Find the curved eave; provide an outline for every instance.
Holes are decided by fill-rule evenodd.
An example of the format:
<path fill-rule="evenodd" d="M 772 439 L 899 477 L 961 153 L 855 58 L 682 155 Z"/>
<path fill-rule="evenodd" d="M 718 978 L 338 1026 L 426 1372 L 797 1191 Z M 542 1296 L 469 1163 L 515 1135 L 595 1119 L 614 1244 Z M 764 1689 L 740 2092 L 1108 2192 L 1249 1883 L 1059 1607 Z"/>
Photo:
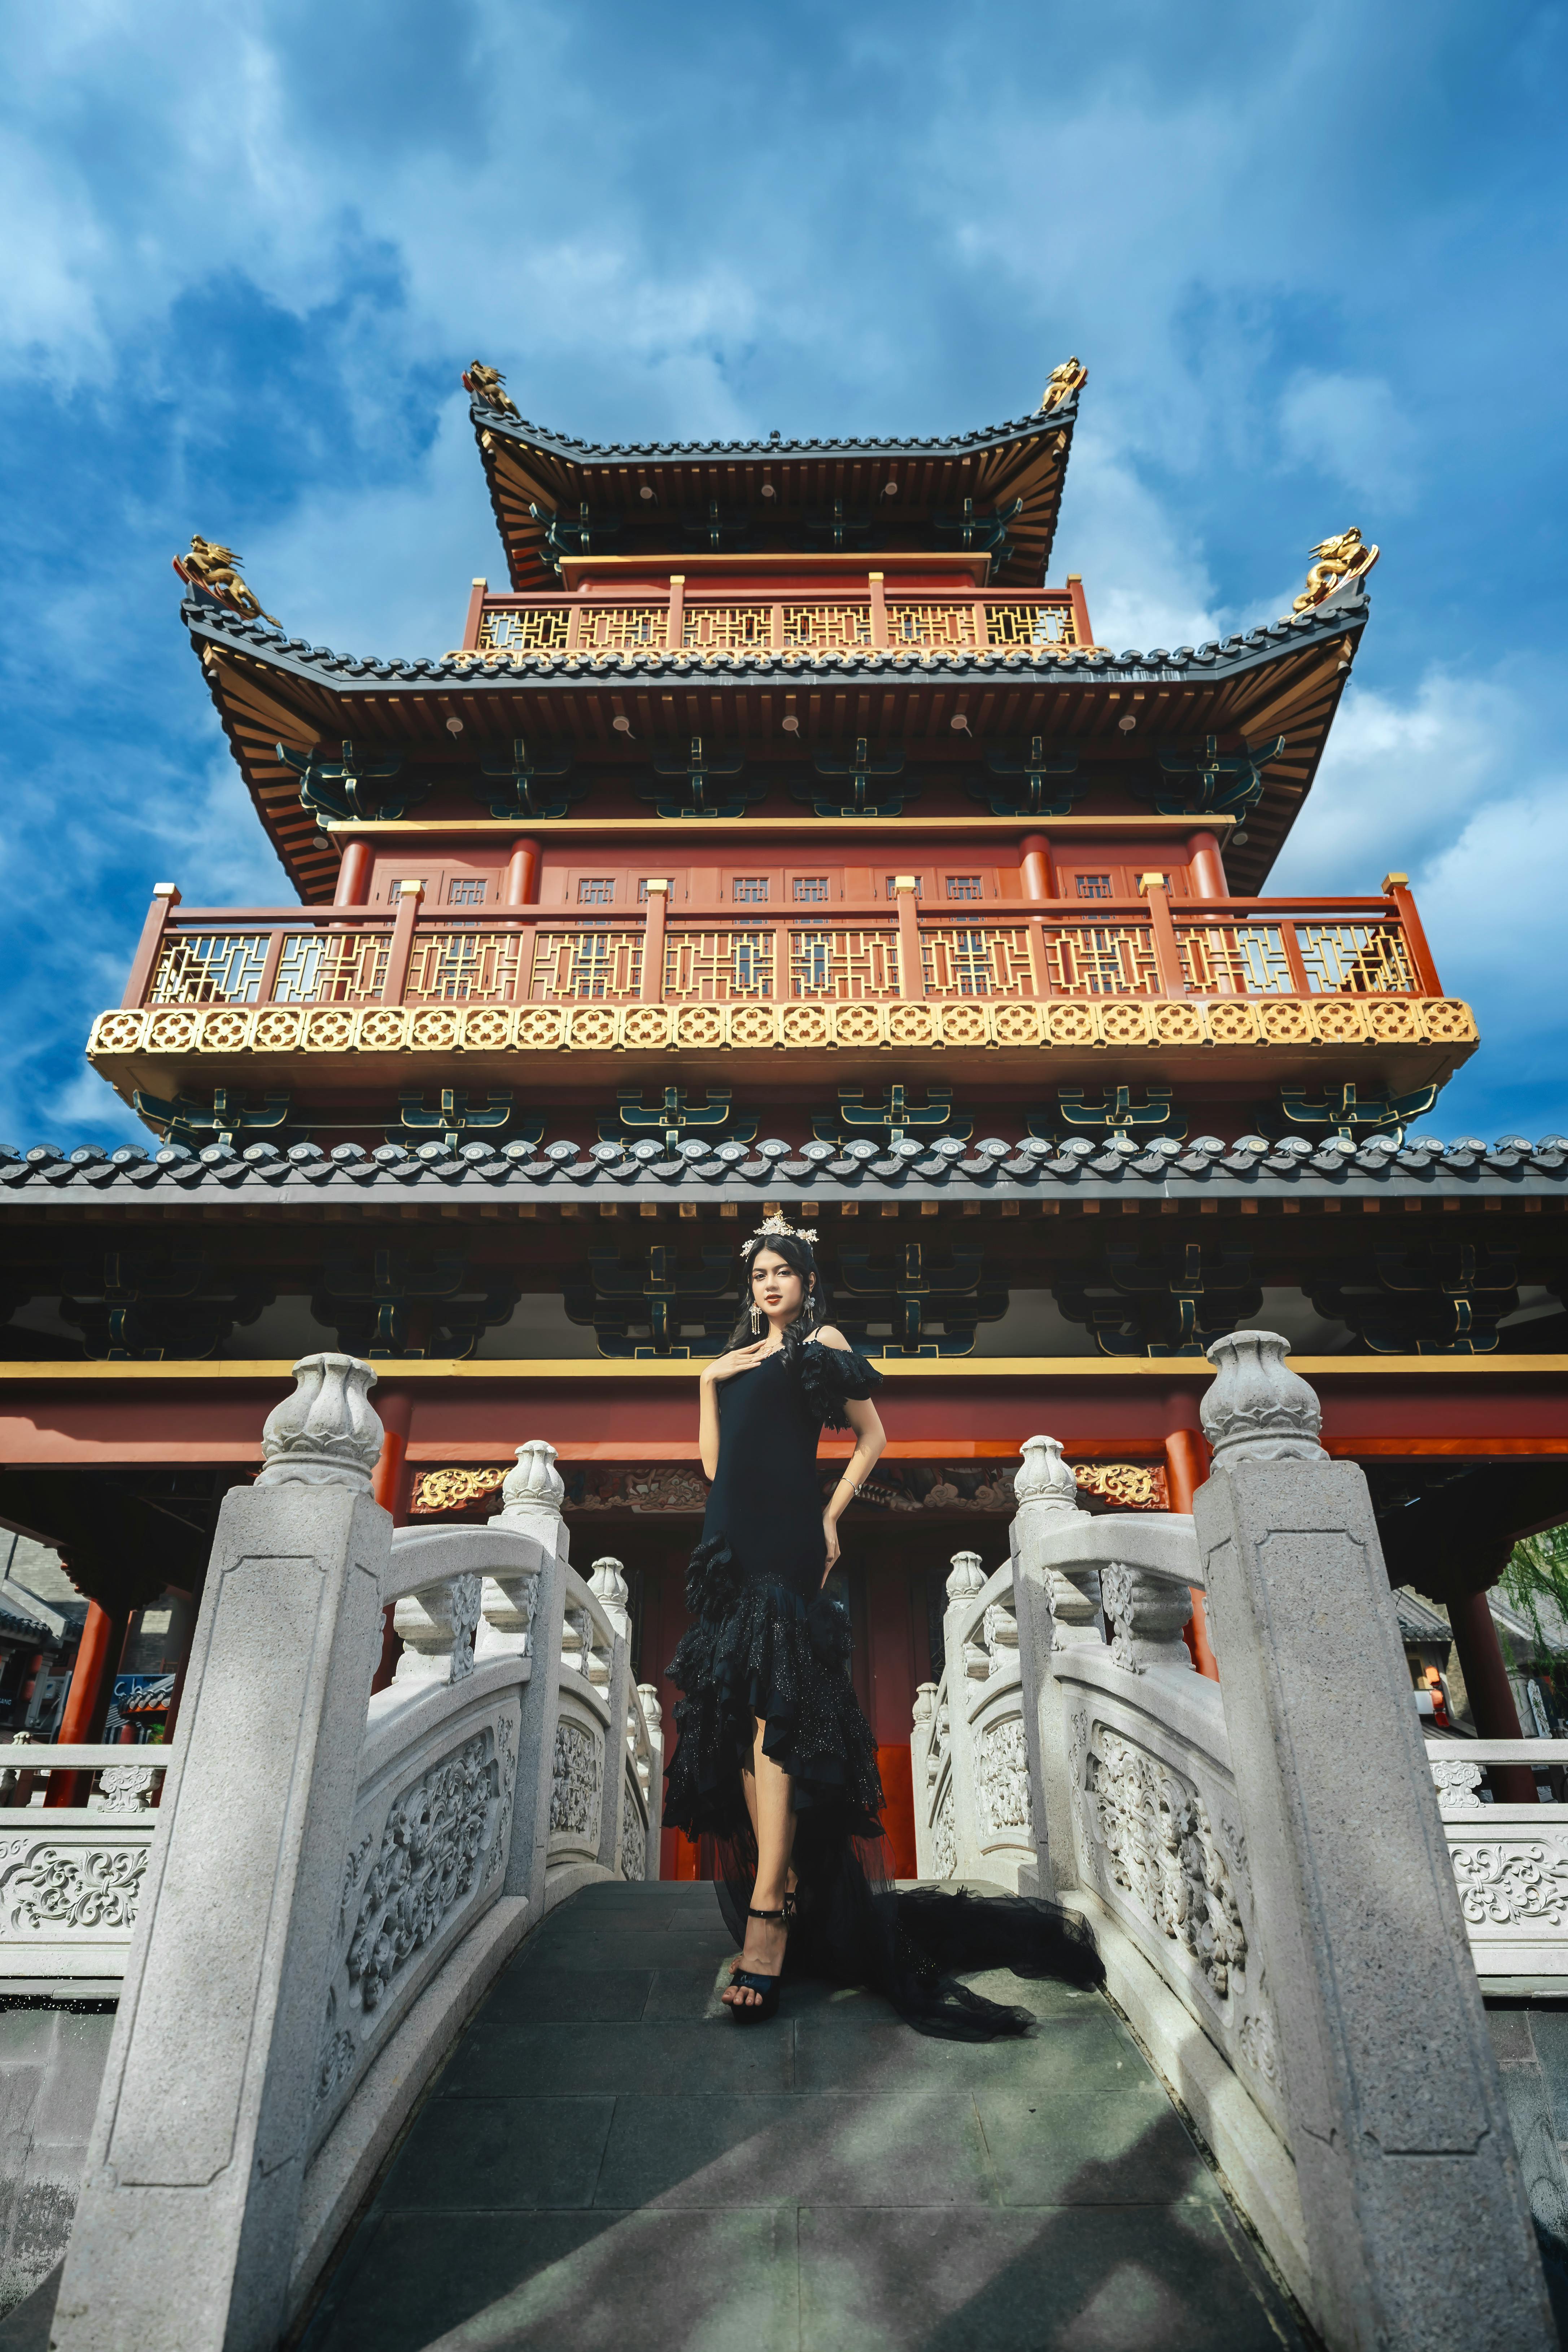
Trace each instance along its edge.
<path fill-rule="evenodd" d="M 1555 1136 L 1533 1145 L 1366 1146 L 1343 1155 L 1321 1152 L 1306 1160 L 1228 1150 L 1079 1162 L 978 1150 L 958 1162 L 859 1163 L 850 1178 L 777 1147 L 779 1159 L 759 1159 L 721 1171 L 714 1160 L 633 1162 L 628 1154 L 615 1170 L 582 1157 L 563 1164 L 551 1157 L 407 1150 L 395 1166 L 380 1164 L 353 1146 L 328 1157 L 312 1145 L 255 1160 L 226 1146 L 107 1154 L 89 1147 L 72 1155 L 41 1147 L 26 1157 L 0 1153 L 0 1213 L 42 1208 L 77 1213 L 110 1197 L 131 1207 L 140 1195 L 223 1210 L 238 1193 L 292 1211 L 328 1198 L 368 1206 L 531 1200 L 544 1205 L 703 1202 L 711 1206 L 889 1202 L 945 1205 L 1057 1202 L 1094 1208 L 1164 1202 L 1178 1210 L 1442 1200 L 1469 1209 L 1521 1209 L 1524 1203 L 1561 1205 L 1568 1190 L 1568 1152 Z"/>
<path fill-rule="evenodd" d="M 1257 895 L 1310 790 L 1370 607 L 1360 588 L 1313 612 L 1204 648 L 1140 654 L 898 655 L 857 651 L 798 660 L 762 656 L 521 656 L 501 667 L 449 656 L 407 663 L 355 659 L 307 645 L 204 600 L 183 608 L 226 734 L 258 812 L 303 898 L 331 900 L 339 859 L 299 803 L 298 778 L 276 759 L 279 740 L 302 747 L 353 737 L 373 747 L 398 744 L 431 766 L 458 767 L 447 719 L 462 720 L 463 764 L 518 736 L 573 750 L 601 767 L 641 768 L 649 747 L 699 732 L 715 747 L 799 761 L 799 750 L 782 728 L 786 713 L 799 716 L 803 744 L 840 750 L 858 734 L 906 748 L 913 758 L 953 762 L 955 715 L 968 716 L 964 751 L 1041 733 L 1048 746 L 1076 745 L 1089 758 L 1165 745 L 1191 750 L 1213 734 L 1225 748 L 1285 734 L 1287 751 L 1268 771 L 1262 800 L 1246 817 L 1247 844 L 1226 852 L 1233 889 Z M 623 750 L 613 721 L 629 719 L 637 751 Z M 1129 739 L 1117 723 L 1128 715 L 1138 721 Z"/>
<path fill-rule="evenodd" d="M 544 526 L 530 516 L 531 504 L 574 518 L 583 500 L 597 512 L 701 514 L 710 500 L 770 516 L 782 546 L 810 547 L 803 520 L 843 499 L 851 516 L 882 510 L 889 482 L 897 484 L 896 524 L 960 510 L 966 497 L 985 513 L 1022 497 L 1025 508 L 1009 529 L 1012 554 L 994 575 L 997 584 L 1038 587 L 1044 581 L 1054 540 L 1077 410 L 1076 394 L 1050 412 L 944 439 L 805 442 L 721 442 L 625 446 L 584 444 L 471 403 L 472 421 L 513 588 L 519 593 L 546 593 L 558 583 L 542 552 Z M 759 493 L 764 478 L 775 486 L 775 500 L 764 503 Z"/>

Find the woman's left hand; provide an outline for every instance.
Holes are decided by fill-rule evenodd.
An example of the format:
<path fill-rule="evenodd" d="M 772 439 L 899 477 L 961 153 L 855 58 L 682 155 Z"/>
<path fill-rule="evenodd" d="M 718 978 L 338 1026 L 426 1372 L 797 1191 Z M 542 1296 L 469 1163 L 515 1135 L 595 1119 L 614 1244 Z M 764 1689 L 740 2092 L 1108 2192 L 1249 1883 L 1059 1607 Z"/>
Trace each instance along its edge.
<path fill-rule="evenodd" d="M 828 1576 L 839 1559 L 840 1552 L 836 1522 L 831 1517 L 825 1514 L 823 1525 L 824 1528 L 826 1557 L 823 1581 L 825 1586 Z"/>

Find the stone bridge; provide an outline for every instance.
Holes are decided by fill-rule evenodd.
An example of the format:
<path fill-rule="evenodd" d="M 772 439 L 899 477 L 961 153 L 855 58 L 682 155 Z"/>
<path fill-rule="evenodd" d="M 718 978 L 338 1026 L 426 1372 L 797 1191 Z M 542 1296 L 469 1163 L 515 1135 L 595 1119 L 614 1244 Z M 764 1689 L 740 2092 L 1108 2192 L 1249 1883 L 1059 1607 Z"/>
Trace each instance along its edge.
<path fill-rule="evenodd" d="M 717 2001 L 731 1950 L 710 1887 L 657 1884 L 662 1758 L 657 1706 L 630 1680 L 625 1585 L 613 1560 L 572 1570 L 552 1448 L 528 1443 L 486 1528 L 396 1533 L 368 1491 L 380 1444 L 367 1364 L 314 1356 L 267 1427 L 261 1475 L 227 1497 L 216 1538 L 177 1737 L 168 1754 L 53 1750 L 83 1801 L 14 1822 L 0 1872 L 0 1967 L 122 1975 L 66 2261 L 0 2326 L 9 2352 L 436 2352 L 637 2339 L 640 2347 L 1419 2347 L 1531 2352 L 1557 2342 L 1536 2237 L 1552 2248 L 1566 2204 L 1561 2154 L 1511 2021 L 1499 2072 L 1477 1964 L 1525 1984 L 1568 1969 L 1559 1808 L 1479 1810 L 1489 1753 L 1435 1775 L 1420 1736 L 1363 1479 L 1317 1445 L 1317 1402 L 1267 1333 L 1219 1340 L 1205 1418 L 1215 1460 L 1193 1513 L 1090 1517 L 1052 1439 L 1026 1444 L 1007 1562 L 954 1559 L 942 1683 L 921 1691 L 912 1751 L 921 1875 L 1058 1895 L 1092 1923 L 1108 1969 L 1104 1994 L 978 1978 L 1037 2017 L 1026 2039 L 984 2046 L 919 2036 L 869 1995 L 792 1985 L 772 2026 L 735 2031 Z M 1221 1679 L 1196 1676 L 1181 1634 L 1203 1607 Z M 369 1696 L 388 1607 L 403 1646 L 391 1687 Z"/>

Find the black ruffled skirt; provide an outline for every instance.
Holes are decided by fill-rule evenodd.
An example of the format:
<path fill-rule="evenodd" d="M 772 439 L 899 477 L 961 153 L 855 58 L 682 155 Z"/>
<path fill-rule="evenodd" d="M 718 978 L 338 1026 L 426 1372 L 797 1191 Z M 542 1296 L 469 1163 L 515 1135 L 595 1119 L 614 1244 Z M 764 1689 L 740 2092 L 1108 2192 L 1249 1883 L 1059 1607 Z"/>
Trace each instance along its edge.
<path fill-rule="evenodd" d="M 985 1999 L 957 1980 L 954 1972 L 1008 1967 L 1023 1976 L 1053 1976 L 1085 1987 L 1103 1982 L 1103 1969 L 1087 1927 L 1050 1902 L 892 1887 L 879 1817 L 884 1801 L 873 1735 L 849 1683 L 850 1629 L 845 1611 L 823 1593 L 808 1602 L 779 1583 L 744 1580 L 723 1537 L 705 1538 L 691 1555 L 686 1598 L 694 1620 L 666 1671 L 680 1692 L 663 1820 L 699 1842 L 704 1873 L 717 1878 L 721 1908 L 738 1945 L 742 1941 L 758 1857 L 744 1788 L 759 1717 L 764 1752 L 792 1780 L 795 1826 L 792 1857 L 798 1909 L 786 1950 L 785 1975 L 867 1987 L 884 1994 L 909 2021 L 926 2032 L 972 2040 L 1027 2032 L 1029 2012 Z"/>

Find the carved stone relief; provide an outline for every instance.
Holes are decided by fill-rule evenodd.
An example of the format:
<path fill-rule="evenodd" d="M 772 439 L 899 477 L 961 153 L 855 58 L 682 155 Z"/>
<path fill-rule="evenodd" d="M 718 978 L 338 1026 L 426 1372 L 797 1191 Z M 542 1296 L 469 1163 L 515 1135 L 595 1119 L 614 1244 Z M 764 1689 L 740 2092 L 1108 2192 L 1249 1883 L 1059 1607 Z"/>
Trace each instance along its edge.
<path fill-rule="evenodd" d="M 92 1809 L 122 1815 L 151 1811 L 151 1796 L 161 1776 L 151 1768 L 128 1765 L 107 1768 L 99 1777 L 99 1802 L 89 1801 Z"/>
<path fill-rule="evenodd" d="M 1483 1769 L 1472 1762 L 1432 1761 L 1430 1768 L 1439 1796 L 1440 1811 L 1446 1815 L 1456 1812 L 1484 1811 L 1484 1805 L 1479 1792 L 1483 1777 Z"/>
<path fill-rule="evenodd" d="M 134 1925 L 149 1851 L 145 1843 L 118 1847 L 52 1845 L 20 1836 L 0 1844 L 0 1914 L 9 1933 L 17 1935 L 109 1929 L 128 1933 Z"/>
<path fill-rule="evenodd" d="M 976 1761 L 977 1793 L 981 1814 L 987 1835 L 994 1836 L 1005 1831 L 1016 1831 L 1026 1838 L 1032 1836 L 1033 1825 L 1025 1726 L 1019 1717 L 989 1726 L 980 1738 Z"/>
<path fill-rule="evenodd" d="M 637 1789 L 632 1776 L 628 1773 L 623 1810 L 621 1874 L 624 1880 L 638 1884 L 646 1877 L 647 1856 L 647 1831 L 641 1813 Z"/>
<path fill-rule="evenodd" d="M 552 1835 L 563 1835 L 588 1845 L 597 1845 L 601 1829 L 604 1772 L 603 1739 L 577 1722 L 562 1721 L 556 1728 L 552 1762 L 552 1788 L 550 1825 Z"/>
<path fill-rule="evenodd" d="M 1197 1964 L 1216 2000 L 1229 1998 L 1233 1973 L 1245 1970 L 1247 1945 L 1226 1864 L 1195 1786 L 1156 1757 L 1106 1724 L 1096 1724 L 1089 1759 L 1089 1788 L 1092 1823 L 1110 1880 L 1134 1910 L 1163 1935 L 1181 1944 Z"/>
<path fill-rule="evenodd" d="M 453 1578 L 450 1588 L 450 1608 L 453 1639 L 450 1680 L 455 1685 L 473 1673 L 475 1636 L 479 1621 L 482 1581 L 480 1575 L 472 1573 Z"/>
<path fill-rule="evenodd" d="M 479 1856 L 494 1841 L 500 1809 L 500 1769 L 493 1737 L 488 1730 L 468 1739 L 458 1751 L 428 1769 L 395 1800 L 386 1819 L 377 1855 L 366 1874 L 347 1955 L 350 1997 L 367 2013 L 376 2009 L 400 1969 L 438 1932 L 450 1913 L 478 1885 Z"/>
<path fill-rule="evenodd" d="M 956 1868 L 956 1853 L 952 1793 L 950 1786 L 943 1797 L 933 1823 L 933 1861 L 935 1875 L 940 1879 L 951 1878 Z"/>
<path fill-rule="evenodd" d="M 1467 1843 L 1450 1850 L 1463 1913 L 1469 1925 L 1493 1927 L 1543 1925 L 1559 1929 L 1568 1923 L 1568 1850 L 1562 1840 L 1532 1840 L 1527 1843 Z"/>

